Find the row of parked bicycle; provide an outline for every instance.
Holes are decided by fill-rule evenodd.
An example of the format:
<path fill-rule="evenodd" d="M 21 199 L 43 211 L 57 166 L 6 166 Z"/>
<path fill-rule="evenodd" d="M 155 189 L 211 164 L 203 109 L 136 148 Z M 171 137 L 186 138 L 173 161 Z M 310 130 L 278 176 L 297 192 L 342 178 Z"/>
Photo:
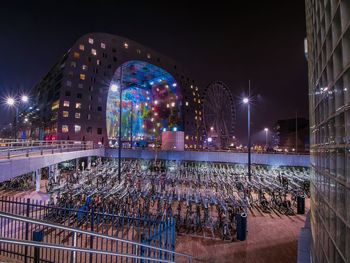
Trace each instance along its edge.
<path fill-rule="evenodd" d="M 94 208 L 109 213 L 155 219 L 176 218 L 178 232 L 182 233 L 213 237 L 219 237 L 226 240 L 232 240 L 236 230 L 237 220 L 236 216 L 249 210 L 264 213 L 275 213 L 280 216 L 285 215 L 291 215 L 295 213 L 298 197 L 309 195 L 309 169 L 302 167 L 270 167 L 262 165 L 253 165 L 252 170 L 252 181 L 247 180 L 247 169 L 246 165 L 217 163 L 140 160 L 131 159 L 122 161 L 121 181 L 118 180 L 118 163 L 114 160 L 107 160 L 98 163 L 89 170 L 60 173 L 59 178 L 50 177 L 47 188 L 51 195 L 50 204 L 57 206 L 66 206 L 84 211 Z M 78 213 L 77 218 L 81 220 Z"/>

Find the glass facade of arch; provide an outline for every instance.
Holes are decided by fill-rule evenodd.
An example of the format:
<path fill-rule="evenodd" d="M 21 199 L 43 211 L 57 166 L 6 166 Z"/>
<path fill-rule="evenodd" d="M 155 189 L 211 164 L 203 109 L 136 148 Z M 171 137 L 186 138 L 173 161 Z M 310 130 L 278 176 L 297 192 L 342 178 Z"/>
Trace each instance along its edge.
<path fill-rule="evenodd" d="M 111 146 L 115 146 L 119 135 L 119 114 L 120 100 L 119 102 L 120 91 L 122 91 L 122 106 L 121 137 L 123 142 L 127 141 L 135 143 L 142 142 L 149 142 L 158 140 L 162 131 L 169 130 L 178 131 L 183 130 L 183 126 L 181 110 L 182 98 L 180 88 L 172 75 L 161 68 L 146 62 L 134 60 L 122 64 L 116 71 L 109 85 L 106 112 L 107 135 Z"/>

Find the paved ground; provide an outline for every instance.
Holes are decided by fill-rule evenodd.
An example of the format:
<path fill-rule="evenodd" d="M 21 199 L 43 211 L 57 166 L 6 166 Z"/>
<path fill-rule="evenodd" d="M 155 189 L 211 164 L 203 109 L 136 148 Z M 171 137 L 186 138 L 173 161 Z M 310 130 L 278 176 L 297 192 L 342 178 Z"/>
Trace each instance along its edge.
<path fill-rule="evenodd" d="M 297 242 L 301 228 L 304 226 L 306 215 L 284 216 L 279 216 L 275 213 L 269 214 L 262 214 L 254 210 L 254 215 L 249 212 L 248 221 L 248 231 L 247 240 L 243 242 L 238 241 L 230 242 L 178 235 L 177 240 L 176 251 L 191 254 L 195 258 L 194 262 L 223 263 L 295 263 L 297 258 Z M 41 188 L 42 192 L 29 191 L 25 192 L 7 193 L 8 195 L 25 198 L 29 198 L 41 200 L 48 200 L 48 195 L 44 193 L 45 189 L 45 181 L 41 181 Z M 309 208 L 309 200 L 307 200 L 306 207 Z M 187 262 L 182 260 L 178 257 L 179 262 Z"/>
<path fill-rule="evenodd" d="M 275 214 L 262 214 L 255 213 L 255 216 L 249 213 L 248 220 L 248 231 L 247 240 L 243 242 L 233 242 L 215 241 L 206 239 L 182 236 L 178 236 L 176 248 L 177 251 L 192 254 L 195 258 L 194 262 L 227 263 L 295 263 L 297 259 L 297 242 L 300 230 L 304 226 L 306 215 L 286 216 L 279 217 Z M 307 202 L 306 206 L 309 207 Z"/>

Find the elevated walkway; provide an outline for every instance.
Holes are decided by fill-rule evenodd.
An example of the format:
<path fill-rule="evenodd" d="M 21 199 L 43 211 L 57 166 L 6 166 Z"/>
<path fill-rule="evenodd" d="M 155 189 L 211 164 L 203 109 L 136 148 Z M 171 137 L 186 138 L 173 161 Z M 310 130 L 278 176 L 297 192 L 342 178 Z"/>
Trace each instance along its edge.
<path fill-rule="evenodd" d="M 0 141 L 0 183 L 18 176 L 32 172 L 42 168 L 47 167 L 66 161 L 84 157 L 95 156 L 104 156 L 104 148 L 97 147 L 91 142 L 60 141 L 52 141 L 48 142 L 44 141 Z"/>

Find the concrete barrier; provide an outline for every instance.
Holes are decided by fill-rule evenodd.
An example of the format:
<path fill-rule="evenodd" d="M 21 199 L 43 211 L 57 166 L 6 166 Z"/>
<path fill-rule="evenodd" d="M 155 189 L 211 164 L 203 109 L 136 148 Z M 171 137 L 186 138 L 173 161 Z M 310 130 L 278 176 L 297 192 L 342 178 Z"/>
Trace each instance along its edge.
<path fill-rule="evenodd" d="M 202 161 L 207 162 L 221 162 L 230 163 L 247 164 L 247 153 L 227 152 L 211 152 L 189 151 L 180 152 L 178 151 L 160 151 L 136 149 L 122 149 L 122 158 L 129 158 L 152 159 L 158 158 L 156 159 L 173 160 Z M 308 167 L 310 164 L 310 155 L 284 154 L 255 153 L 252 153 L 252 164 L 262 164 L 276 166 L 299 166 Z M 105 149 L 105 157 L 118 158 L 118 149 Z"/>

